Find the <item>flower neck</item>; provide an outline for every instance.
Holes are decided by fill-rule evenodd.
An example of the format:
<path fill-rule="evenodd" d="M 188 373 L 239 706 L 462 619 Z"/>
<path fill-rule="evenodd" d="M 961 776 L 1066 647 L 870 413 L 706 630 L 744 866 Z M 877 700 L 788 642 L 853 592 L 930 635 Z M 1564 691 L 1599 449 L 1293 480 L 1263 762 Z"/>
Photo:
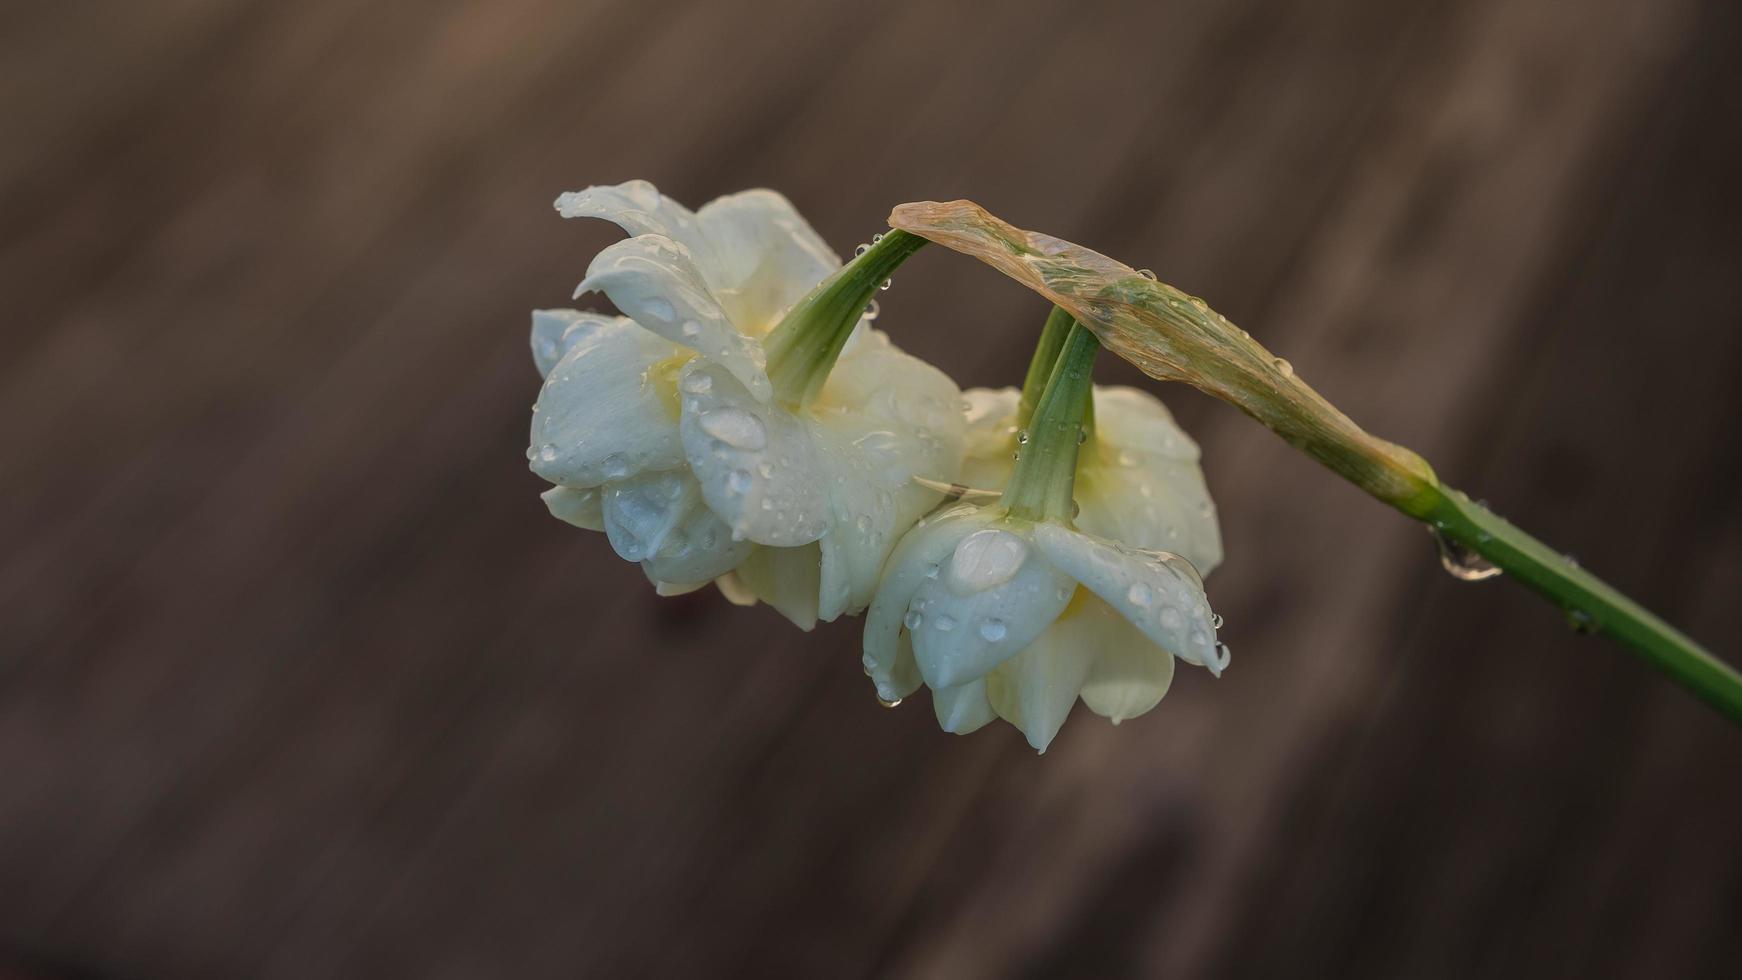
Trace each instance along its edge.
<path fill-rule="evenodd" d="M 767 372 L 777 399 L 796 405 L 806 404 L 816 396 L 876 291 L 901 263 L 927 242 L 923 238 L 901 231 L 890 231 L 801 299 L 766 337 Z"/>
<path fill-rule="evenodd" d="M 1072 323 L 1044 387 L 1019 438 L 1015 467 L 1003 495 L 1003 502 L 1013 516 L 1029 520 L 1052 520 L 1064 523 L 1072 519 L 1074 482 L 1080 445 L 1086 437 L 1085 422 L 1089 416 L 1092 393 L 1091 367 L 1100 345 L 1092 333 L 1079 324 Z"/>

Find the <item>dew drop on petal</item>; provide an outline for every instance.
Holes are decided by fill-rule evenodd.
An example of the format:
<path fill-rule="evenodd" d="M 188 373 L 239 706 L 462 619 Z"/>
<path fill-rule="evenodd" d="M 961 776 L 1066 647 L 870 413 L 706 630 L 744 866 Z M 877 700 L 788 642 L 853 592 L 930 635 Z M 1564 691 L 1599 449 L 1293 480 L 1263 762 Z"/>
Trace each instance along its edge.
<path fill-rule="evenodd" d="M 759 417 L 743 409 L 732 407 L 724 407 L 709 412 L 699 417 L 699 425 L 705 433 L 732 447 L 748 451 L 755 451 L 764 448 L 767 442 L 767 431 L 764 423 Z"/>
<path fill-rule="evenodd" d="M 692 339 L 696 337 L 700 334 L 701 330 L 700 324 L 692 319 L 684 322 L 680 330 L 681 335 L 686 338 Z"/>
<path fill-rule="evenodd" d="M 620 479 L 626 476 L 629 470 L 629 464 L 627 458 L 622 453 L 614 453 L 605 457 L 602 463 L 604 474 L 607 479 Z"/>
<path fill-rule="evenodd" d="M 922 614 L 916 611 L 909 611 L 904 618 L 903 622 L 906 628 L 911 631 L 919 629 L 923 624 L 924 620 Z"/>
<path fill-rule="evenodd" d="M 954 617 L 946 613 L 937 616 L 933 623 L 934 628 L 942 632 L 947 632 L 953 630 L 957 624 Z"/>
<path fill-rule="evenodd" d="M 1132 584 L 1126 593 L 1128 601 L 1137 606 L 1147 606 L 1152 600 L 1152 590 L 1147 584 L 1140 582 Z"/>
<path fill-rule="evenodd" d="M 940 572 L 940 567 L 936 562 L 928 564 L 924 573 L 925 578 L 930 579 L 936 579 Z"/>
<path fill-rule="evenodd" d="M 649 297 L 645 303 L 645 312 L 655 320 L 668 321 L 674 317 L 675 311 L 670 302 L 660 297 Z"/>
<path fill-rule="evenodd" d="M 728 490 L 735 494 L 743 494 L 749 491 L 753 484 L 752 476 L 745 470 L 739 469 L 727 474 L 726 485 Z"/>
<path fill-rule="evenodd" d="M 980 637 L 987 642 L 996 642 L 1002 639 L 1006 635 L 1007 629 L 1003 621 L 997 618 L 988 618 L 981 623 L 979 630 Z"/>
<path fill-rule="evenodd" d="M 1162 610 L 1159 617 L 1161 625 L 1165 628 L 1171 630 L 1178 630 L 1183 624 L 1182 618 L 1179 612 L 1175 609 L 1170 607 Z"/>
<path fill-rule="evenodd" d="M 540 459 L 547 462 L 554 461 L 557 456 L 556 448 L 551 444 L 547 443 L 540 447 L 538 454 Z"/>
<path fill-rule="evenodd" d="M 869 533 L 872 526 L 872 521 L 869 515 L 860 514 L 855 520 L 855 527 L 862 533 Z"/>
<path fill-rule="evenodd" d="M 1019 536 L 998 528 L 985 528 L 965 537 L 956 547 L 949 566 L 949 585 L 960 594 L 972 594 L 985 591 L 1009 581 L 1021 567 L 1028 554 L 1028 546 Z"/>
<path fill-rule="evenodd" d="M 1219 629 L 1223 628 L 1225 620 L 1220 614 L 1213 614 L 1211 618 L 1211 623 L 1212 627 L 1219 630 Z"/>
<path fill-rule="evenodd" d="M 902 704 L 902 699 L 898 698 L 889 700 L 879 697 L 878 702 L 882 707 L 892 709 L 898 707 Z"/>
<path fill-rule="evenodd" d="M 712 386 L 712 377 L 704 373 L 696 372 L 690 374 L 684 378 L 681 386 L 684 391 L 696 394 L 708 393 Z"/>

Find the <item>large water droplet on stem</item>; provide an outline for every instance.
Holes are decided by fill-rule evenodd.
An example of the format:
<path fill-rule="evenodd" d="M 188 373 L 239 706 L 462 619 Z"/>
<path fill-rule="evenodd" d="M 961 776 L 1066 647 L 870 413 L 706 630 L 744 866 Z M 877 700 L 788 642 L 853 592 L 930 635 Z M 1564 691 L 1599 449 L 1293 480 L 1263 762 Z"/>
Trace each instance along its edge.
<path fill-rule="evenodd" d="M 1437 545 L 1442 565 L 1449 574 L 1462 581 L 1480 581 L 1495 577 L 1503 573 L 1501 569 L 1464 544 L 1454 539 L 1440 529 L 1429 527 Z"/>

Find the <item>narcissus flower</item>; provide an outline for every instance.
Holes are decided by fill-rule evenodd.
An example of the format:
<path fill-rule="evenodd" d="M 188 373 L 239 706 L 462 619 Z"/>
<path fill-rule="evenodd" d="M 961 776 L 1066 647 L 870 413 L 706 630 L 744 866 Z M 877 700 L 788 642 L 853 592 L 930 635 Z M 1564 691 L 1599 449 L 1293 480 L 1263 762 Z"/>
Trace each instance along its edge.
<path fill-rule="evenodd" d="M 571 310 L 537 311 L 533 318 L 533 357 L 546 380 L 534 410 L 529 457 L 533 471 L 556 485 L 543 496 L 553 515 L 581 527 L 603 531 L 620 557 L 637 562 L 662 593 L 687 591 L 715 580 L 733 601 L 765 600 L 802 628 L 862 609 L 872 598 L 883 562 L 902 533 L 940 499 L 914 478 L 953 481 L 960 466 L 965 426 L 957 386 L 937 369 L 899 350 L 861 318 L 868 300 L 891 271 L 923 242 L 899 232 L 884 237 L 845 268 L 783 196 L 761 189 L 723 197 L 693 213 L 641 181 L 562 195 L 556 205 L 563 216 L 612 219 L 633 236 L 599 252 L 575 294 L 601 291 L 626 315 L 608 316 Z"/>
<path fill-rule="evenodd" d="M 1219 538 L 1191 445 L 1157 402 L 1115 392 L 1099 400 L 1095 432 L 1078 471 L 1079 447 L 1089 409 L 1089 367 L 1098 345 L 1082 327 L 1072 327 L 1027 426 L 1014 433 L 1004 429 L 1021 410 L 1016 392 L 980 394 L 971 405 L 979 453 L 967 479 L 998 477 L 997 453 L 1014 454 L 1002 497 L 993 502 L 957 504 L 919 523 L 892 553 L 865 625 L 864 664 L 885 702 L 899 701 L 923 684 L 931 688 L 939 722 L 947 731 L 970 732 L 1001 716 L 1022 730 L 1032 746 L 1044 752 L 1079 697 L 1094 711 L 1117 722 L 1153 709 L 1170 687 L 1175 657 L 1219 674 L 1228 662 L 1194 562 L 1210 566 L 1220 559 Z"/>

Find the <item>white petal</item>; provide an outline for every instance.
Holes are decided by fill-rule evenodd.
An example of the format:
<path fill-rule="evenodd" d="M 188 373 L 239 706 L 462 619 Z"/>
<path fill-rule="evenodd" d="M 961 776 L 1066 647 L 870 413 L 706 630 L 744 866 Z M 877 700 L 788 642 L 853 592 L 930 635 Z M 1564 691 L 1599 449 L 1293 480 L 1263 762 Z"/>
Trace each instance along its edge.
<path fill-rule="evenodd" d="M 987 695 L 987 681 L 982 678 L 954 687 L 934 690 L 932 695 L 935 714 L 942 730 L 956 734 L 967 734 L 977 730 L 992 721 L 997 715 Z"/>
<path fill-rule="evenodd" d="M 1007 483 L 1013 469 L 1017 427 L 1015 421 L 1021 394 L 1015 387 L 998 389 L 976 388 L 963 391 L 964 412 L 966 425 L 965 456 L 960 482 L 968 487 L 985 490 L 1001 490 Z"/>
<path fill-rule="evenodd" d="M 734 572 L 728 572 L 715 579 L 715 584 L 723 596 L 734 605 L 746 607 L 757 605 L 757 598 Z"/>
<path fill-rule="evenodd" d="M 631 236 L 654 234 L 669 238 L 686 246 L 705 269 L 713 259 L 712 249 L 703 233 L 697 216 L 679 203 L 662 194 L 653 184 L 644 180 L 634 180 L 616 185 L 591 186 L 581 191 L 564 193 L 557 198 L 555 206 L 564 218 L 591 217 L 614 222 Z"/>
<path fill-rule="evenodd" d="M 820 555 L 817 547 L 813 544 L 795 548 L 757 547 L 734 571 L 734 575 L 756 598 L 767 603 L 803 630 L 811 630 L 818 621 L 816 617 Z"/>
<path fill-rule="evenodd" d="M 681 349 L 621 318 L 588 331 L 550 372 L 534 409 L 529 456 L 532 470 L 552 483 L 587 487 L 628 477 L 645 469 L 668 469 L 684 463 L 677 428 L 675 371 L 661 371 L 659 366 L 683 357 Z"/>
<path fill-rule="evenodd" d="M 531 341 L 535 365 L 541 378 L 547 377 L 555 366 L 567 352 L 595 331 L 628 319 L 568 309 L 534 310 L 532 316 Z"/>
<path fill-rule="evenodd" d="M 656 594 L 665 597 L 682 595 L 694 592 L 706 586 L 708 582 L 677 584 L 661 581 L 654 581 Z"/>
<path fill-rule="evenodd" d="M 916 591 L 908 611 L 916 657 L 927 684 L 935 689 L 964 683 L 985 675 L 991 669 L 1023 650 L 1054 621 L 1068 603 L 1075 583 L 1034 550 L 1025 547 L 1013 570 L 1000 566 L 996 575 L 986 576 L 981 565 L 985 549 L 968 547 L 981 539 L 971 535 L 962 539 L 935 579 L 927 579 Z M 1023 539 L 1033 527 L 1023 522 L 1002 521 L 982 523 L 982 529 Z M 996 579 L 998 583 L 964 595 L 964 585 L 982 586 Z"/>
<path fill-rule="evenodd" d="M 1093 664 L 1081 691 L 1082 700 L 1089 709 L 1115 723 L 1144 714 L 1158 704 L 1170 687 L 1174 672 L 1174 658 L 1151 641 L 1098 597 L 1085 604 L 1082 615 L 1096 631 L 1084 648 L 1094 651 Z"/>
<path fill-rule="evenodd" d="M 551 514 L 561 520 L 587 530 L 600 531 L 604 529 L 600 490 L 594 487 L 578 488 L 556 486 L 540 494 Z"/>
<path fill-rule="evenodd" d="M 1188 662 L 1204 666 L 1218 676 L 1226 663 L 1217 653 L 1210 610 L 1202 587 L 1182 570 L 1165 561 L 1163 556 L 1129 549 L 1101 539 L 1054 524 L 1040 524 L 1035 527 L 1034 542 L 1052 564 L 1093 591 L 1163 649 Z"/>
<path fill-rule="evenodd" d="M 1032 747 L 1043 753 L 1065 721 L 1088 676 L 1100 635 L 1094 620 L 1080 615 L 1067 615 L 1057 620 L 1020 653 L 986 676 L 987 695 L 997 714 L 1022 731 Z"/>
<path fill-rule="evenodd" d="M 602 495 L 605 532 L 614 550 L 625 560 L 638 562 L 648 559 L 660 551 L 670 533 L 676 528 L 699 498 L 699 490 L 690 476 L 681 470 L 643 472 L 634 477 L 605 484 Z"/>
<path fill-rule="evenodd" d="M 920 678 L 903 671 L 903 656 L 911 660 L 912 652 L 902 634 L 914 594 L 948 557 L 960 539 L 985 525 L 990 516 L 972 505 L 959 504 L 921 522 L 903 536 L 888 558 L 880 583 L 867 610 L 863 638 L 863 665 L 883 700 L 892 701 L 907 697 L 920 685 Z"/>
<path fill-rule="evenodd" d="M 1164 405 L 1151 394 L 1127 386 L 1095 389 L 1097 436 L 1093 451 L 1080 463 L 1078 501 L 1082 509 L 1075 523 L 1084 531 L 1138 548 L 1169 551 L 1187 557 L 1205 576 L 1222 561 L 1222 548 L 1216 514 L 1198 464 L 1199 448 L 1177 425 Z"/>
<path fill-rule="evenodd" d="M 595 257 L 575 295 L 595 290 L 604 292 L 622 311 L 646 329 L 692 349 L 729 370 L 762 402 L 768 399 L 771 389 L 764 370 L 764 356 L 760 344 L 740 332 L 728 317 L 695 264 L 690 252 L 678 243 L 661 235 L 643 235 L 611 244 Z"/>
<path fill-rule="evenodd" d="M 702 584 L 727 574 L 747 557 L 755 545 L 748 541 L 733 540 L 729 529 L 700 500 L 698 491 L 694 503 L 680 521 L 665 537 L 657 553 L 643 562 L 643 568 L 650 579 L 656 582 Z M 752 598 L 746 604 L 755 604 Z"/>
<path fill-rule="evenodd" d="M 840 266 L 842 262 L 782 195 L 770 190 L 752 190 L 719 198 L 700 209 L 696 217 L 719 263 L 719 277 L 709 275 L 718 296 L 743 330 L 760 336 L 777 323 L 784 312 Z"/>
<path fill-rule="evenodd" d="M 763 545 L 794 547 L 816 541 L 828 530 L 830 514 L 825 488 L 829 472 L 807 426 L 782 406 L 758 401 L 728 372 L 703 360 L 688 365 L 678 383 L 683 395 L 680 430 L 684 451 L 709 507 L 739 536 Z"/>

